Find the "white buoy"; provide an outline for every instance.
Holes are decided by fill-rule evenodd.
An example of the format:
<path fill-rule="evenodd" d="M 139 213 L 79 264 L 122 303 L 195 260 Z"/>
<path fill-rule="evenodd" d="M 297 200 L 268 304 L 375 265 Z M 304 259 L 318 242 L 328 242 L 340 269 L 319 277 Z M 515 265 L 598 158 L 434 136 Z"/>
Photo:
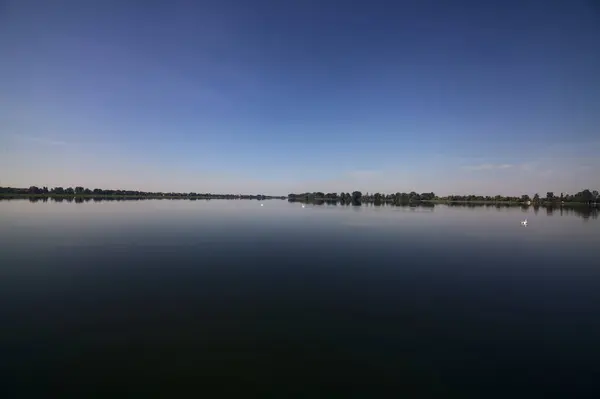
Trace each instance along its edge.
<path fill-rule="evenodd" d="M 528 222 L 526 218 L 525 220 L 523 220 L 521 221 L 521 225 L 526 226 L 527 226 Z"/>

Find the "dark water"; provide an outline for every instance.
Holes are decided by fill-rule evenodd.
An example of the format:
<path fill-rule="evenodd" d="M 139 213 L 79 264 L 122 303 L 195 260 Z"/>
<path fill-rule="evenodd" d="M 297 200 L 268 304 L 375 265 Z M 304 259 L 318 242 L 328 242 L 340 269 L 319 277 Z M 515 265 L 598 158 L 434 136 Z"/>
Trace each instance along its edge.
<path fill-rule="evenodd" d="M 35 395 L 43 397 L 62 392 L 178 395 L 182 392 L 252 395 L 330 397 L 336 393 L 346 396 L 473 397 L 598 397 L 600 384 L 600 225 L 596 214 L 512 208 L 412 208 L 333 206 L 306 206 L 280 201 L 221 201 L 155 201 L 64 203 L 0 200 L 0 397 Z M 519 224 L 527 216 L 528 227 Z"/>

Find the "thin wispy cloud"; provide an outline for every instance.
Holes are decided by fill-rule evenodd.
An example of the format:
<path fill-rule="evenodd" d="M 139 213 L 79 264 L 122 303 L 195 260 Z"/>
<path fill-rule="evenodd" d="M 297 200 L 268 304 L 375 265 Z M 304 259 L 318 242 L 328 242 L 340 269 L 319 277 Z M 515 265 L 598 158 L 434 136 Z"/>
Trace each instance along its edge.
<path fill-rule="evenodd" d="M 37 137 L 32 137 L 25 139 L 39 144 L 45 145 L 54 146 L 68 146 L 73 144 L 73 143 L 65 141 L 59 140 L 48 139 Z"/>
<path fill-rule="evenodd" d="M 520 169 L 525 172 L 530 172 L 534 170 L 537 166 L 537 163 L 529 162 L 521 165 L 520 164 Z"/>
<path fill-rule="evenodd" d="M 14 134 L 9 136 L 14 140 L 22 142 L 50 146 L 67 146 L 77 144 L 69 141 L 59 140 L 55 139 L 28 135 L 18 134 Z"/>
<path fill-rule="evenodd" d="M 471 171 L 478 171 L 497 170 L 501 170 L 513 168 L 516 165 L 504 163 L 506 164 L 497 164 L 485 163 L 483 164 L 464 166 L 463 169 Z"/>

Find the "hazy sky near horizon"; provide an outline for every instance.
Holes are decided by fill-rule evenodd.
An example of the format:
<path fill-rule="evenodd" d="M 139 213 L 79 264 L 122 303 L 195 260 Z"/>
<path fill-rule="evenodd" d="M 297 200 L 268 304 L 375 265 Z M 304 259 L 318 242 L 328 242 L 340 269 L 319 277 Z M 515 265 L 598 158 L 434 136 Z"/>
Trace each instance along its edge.
<path fill-rule="evenodd" d="M 0 0 L 0 186 L 77 186 L 147 190 L 282 194 L 307 191 L 433 191 L 439 195 L 455 193 L 506 194 L 568 192 L 600 188 L 600 5 L 593 0 L 536 1 L 528 0 L 461 1 L 427 0 L 312 1 L 221 0 L 209 1 L 62 1 Z"/>

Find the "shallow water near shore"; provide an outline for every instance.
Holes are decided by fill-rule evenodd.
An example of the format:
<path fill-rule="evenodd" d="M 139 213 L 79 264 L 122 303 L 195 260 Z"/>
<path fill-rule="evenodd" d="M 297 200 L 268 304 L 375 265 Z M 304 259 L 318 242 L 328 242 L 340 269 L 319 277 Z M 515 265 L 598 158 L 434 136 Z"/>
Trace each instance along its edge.
<path fill-rule="evenodd" d="M 288 395 L 345 392 L 367 395 L 382 392 L 497 397 L 518 394 L 579 396 L 597 394 L 600 350 L 600 225 L 596 212 L 554 209 L 428 206 L 422 207 L 307 205 L 278 200 L 260 201 L 91 201 L 82 203 L 0 200 L 0 361 L 7 396 L 72 391 L 88 392 L 170 393 L 186 388 L 232 390 Z"/>

